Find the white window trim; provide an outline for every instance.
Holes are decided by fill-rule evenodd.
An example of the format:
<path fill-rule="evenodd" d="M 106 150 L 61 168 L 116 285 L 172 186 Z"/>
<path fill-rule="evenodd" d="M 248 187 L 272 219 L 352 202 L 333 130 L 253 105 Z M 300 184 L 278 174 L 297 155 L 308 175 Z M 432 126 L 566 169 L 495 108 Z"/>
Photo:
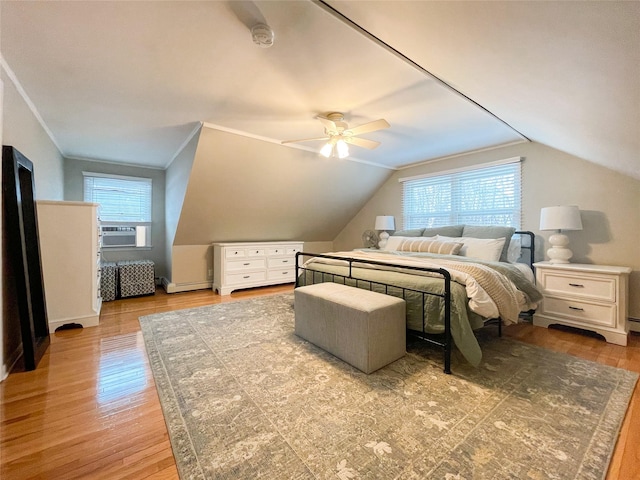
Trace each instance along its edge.
<path fill-rule="evenodd" d="M 513 163 L 518 163 L 522 161 L 524 157 L 512 157 L 510 158 L 481 164 L 442 171 L 408 177 L 399 178 L 398 181 L 401 183 L 408 181 L 432 177 L 448 175 L 462 172 L 466 172 L 481 169 Z"/>

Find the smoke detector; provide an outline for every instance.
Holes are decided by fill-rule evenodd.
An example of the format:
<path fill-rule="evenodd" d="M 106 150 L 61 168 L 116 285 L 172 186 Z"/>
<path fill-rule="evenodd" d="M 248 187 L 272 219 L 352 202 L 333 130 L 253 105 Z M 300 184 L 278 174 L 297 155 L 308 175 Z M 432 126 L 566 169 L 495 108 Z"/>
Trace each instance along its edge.
<path fill-rule="evenodd" d="M 251 29 L 251 31 L 253 42 L 263 48 L 268 48 L 272 46 L 274 41 L 274 32 L 269 26 L 265 24 L 260 23 L 255 25 Z"/>

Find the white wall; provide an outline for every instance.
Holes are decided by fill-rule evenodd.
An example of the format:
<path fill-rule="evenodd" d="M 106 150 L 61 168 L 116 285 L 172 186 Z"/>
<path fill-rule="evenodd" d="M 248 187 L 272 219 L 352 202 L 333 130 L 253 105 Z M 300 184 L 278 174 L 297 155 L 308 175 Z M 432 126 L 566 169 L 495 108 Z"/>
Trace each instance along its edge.
<path fill-rule="evenodd" d="M 547 206 L 573 204 L 580 206 L 584 230 L 577 232 L 568 232 L 574 254 L 571 262 L 628 266 L 633 269 L 630 279 L 630 316 L 640 320 L 640 252 L 637 233 L 640 229 L 640 181 L 537 143 L 528 143 L 459 157 L 414 167 L 395 172 L 334 240 L 335 249 L 346 250 L 361 246 L 361 235 L 364 230 L 372 229 L 376 215 L 386 214 L 395 215 L 398 229 L 402 228 L 402 209 L 401 205 L 402 185 L 398 182 L 399 178 L 440 171 L 519 156 L 523 157 L 522 174 L 523 215 L 521 228 L 535 232 L 539 243 L 536 253 L 536 261 L 544 259 L 546 250 L 549 246 L 547 240 L 551 232 L 540 232 L 539 227 L 540 208 Z"/>
<path fill-rule="evenodd" d="M 3 135 L 3 144 L 15 147 L 34 164 L 35 192 L 36 199 L 49 200 L 63 200 L 63 157 L 57 147 L 41 124 L 31 108 L 30 101 L 25 98 L 3 69 L 2 76 L 5 87 Z"/>
<path fill-rule="evenodd" d="M 190 286 L 179 287 L 186 289 L 206 288 L 206 282 L 208 281 L 207 272 L 211 262 L 207 262 L 207 254 L 206 249 L 201 253 L 194 253 L 193 249 L 187 249 L 190 258 L 200 259 L 201 264 L 193 267 L 192 260 L 187 260 L 186 267 L 182 265 L 181 259 L 175 254 L 174 241 L 194 160 L 202 128 L 201 124 L 198 129 L 168 167 L 165 174 L 165 241 L 167 265 L 165 277 L 163 281 L 168 292 L 177 291 L 175 286 L 176 282 L 180 284 L 189 284 Z M 176 280 L 174 273 L 174 263 L 178 271 Z M 185 269 L 190 273 L 183 274 Z"/>
<path fill-rule="evenodd" d="M 3 145 L 10 145 L 16 148 L 32 162 L 34 167 L 35 193 L 35 200 L 63 200 L 63 159 L 57 147 L 39 121 L 37 113 L 33 111 L 29 100 L 12 81 L 11 77 L 3 67 L 0 79 L 4 85 L 4 93 L 2 105 L 2 135 Z M 8 298 L 7 285 L 12 279 L 6 278 L 5 253 L 2 249 L 2 300 L 0 304 L 2 308 L 2 320 L 0 324 L 2 363 L 0 370 L 0 379 L 4 378 L 22 351 L 20 324 L 15 302 Z M 0 245 L 6 245 L 3 241 Z"/>

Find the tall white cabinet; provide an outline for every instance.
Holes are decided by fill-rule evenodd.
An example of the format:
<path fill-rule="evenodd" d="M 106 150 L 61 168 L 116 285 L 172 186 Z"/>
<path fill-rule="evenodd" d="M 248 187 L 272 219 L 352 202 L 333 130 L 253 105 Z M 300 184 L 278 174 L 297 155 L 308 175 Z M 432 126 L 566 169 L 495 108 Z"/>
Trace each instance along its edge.
<path fill-rule="evenodd" d="M 102 300 L 100 294 L 100 254 L 101 244 L 98 214 L 98 204 L 81 202 L 37 201 L 36 204 L 46 303 L 50 332 L 63 325 L 74 323 L 87 327 L 98 325 Z"/>

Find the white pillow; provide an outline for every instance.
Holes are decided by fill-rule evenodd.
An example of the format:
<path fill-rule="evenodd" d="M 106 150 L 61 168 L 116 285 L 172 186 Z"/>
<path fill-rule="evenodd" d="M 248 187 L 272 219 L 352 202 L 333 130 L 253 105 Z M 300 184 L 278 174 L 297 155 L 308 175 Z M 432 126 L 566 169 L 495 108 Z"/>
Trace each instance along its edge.
<path fill-rule="evenodd" d="M 421 239 L 434 240 L 437 238 L 435 237 L 412 237 L 396 236 L 394 235 L 389 237 L 386 244 L 381 250 L 388 251 L 397 251 L 404 240 L 414 240 L 417 238 Z"/>
<path fill-rule="evenodd" d="M 463 246 L 459 253 L 460 256 L 470 257 L 485 261 L 499 261 L 500 257 L 505 241 L 505 237 L 501 237 L 496 239 L 482 239 L 471 237 L 446 237 L 438 235 L 436 239 L 446 241 L 462 242 Z"/>

